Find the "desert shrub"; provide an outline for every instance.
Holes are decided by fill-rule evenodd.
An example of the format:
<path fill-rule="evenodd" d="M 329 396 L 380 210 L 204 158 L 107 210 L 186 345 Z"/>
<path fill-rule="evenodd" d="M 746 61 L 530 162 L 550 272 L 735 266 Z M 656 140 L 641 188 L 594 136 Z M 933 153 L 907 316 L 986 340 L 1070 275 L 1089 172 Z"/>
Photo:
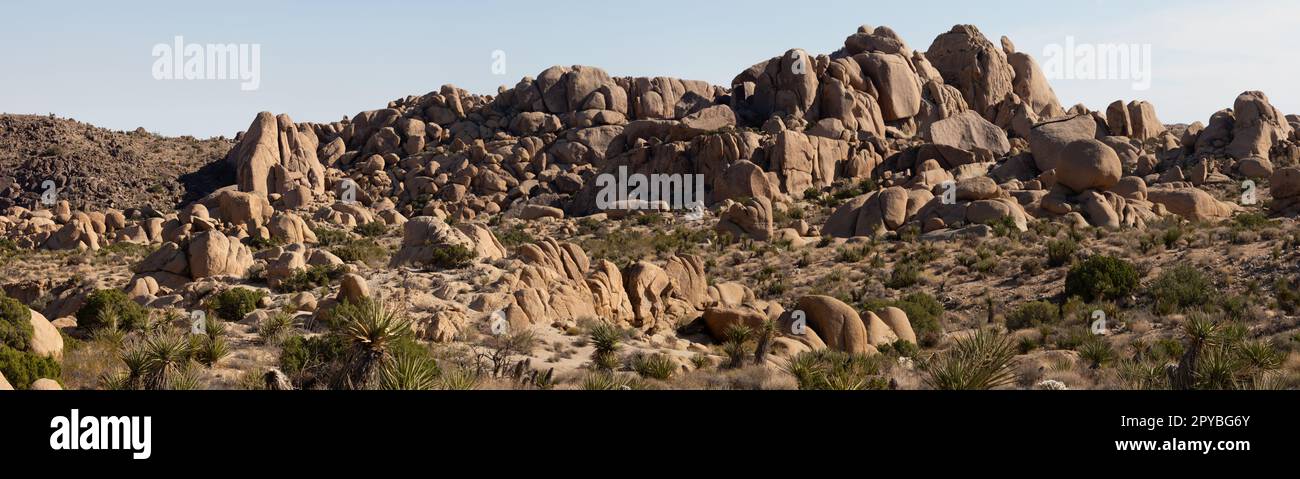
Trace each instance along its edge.
<path fill-rule="evenodd" d="M 303 292 L 330 285 L 332 281 L 341 276 L 345 269 L 337 265 L 314 265 L 306 269 L 297 271 L 289 277 L 282 280 L 277 289 L 283 293 Z"/>
<path fill-rule="evenodd" d="M 512 248 L 526 244 L 532 244 L 537 241 L 528 231 L 524 223 L 516 223 L 509 228 L 496 230 L 495 234 L 502 245 L 508 248 Z"/>
<path fill-rule="evenodd" d="M 346 243 L 350 238 L 347 232 L 341 230 L 328 228 L 313 228 L 312 230 L 317 239 L 319 247 L 329 247 Z"/>
<path fill-rule="evenodd" d="M 250 236 L 244 240 L 244 244 L 254 251 L 259 251 L 283 245 L 284 241 L 277 238 L 266 238 L 259 236 Z"/>
<path fill-rule="evenodd" d="M 1065 239 L 1049 241 L 1046 246 L 1048 259 L 1047 264 L 1053 268 L 1062 266 L 1067 264 L 1073 259 L 1079 248 L 1078 243 L 1071 239 L 1065 237 Z"/>
<path fill-rule="evenodd" d="M 390 251 L 369 237 L 357 240 L 351 240 L 339 243 L 329 248 L 331 253 L 348 263 L 357 262 L 375 266 L 386 262 L 389 256 Z"/>
<path fill-rule="evenodd" d="M 119 329 L 129 331 L 144 328 L 148 323 L 148 313 L 146 309 L 128 298 L 125 292 L 115 289 L 97 290 L 90 295 L 85 304 L 76 313 L 78 327 L 91 331 L 102 328 Z"/>
<path fill-rule="evenodd" d="M 1047 324 L 1055 324 L 1059 319 L 1059 308 L 1054 304 L 1044 301 L 1035 301 L 1022 304 L 1006 315 L 1006 325 L 1009 330 L 1018 330 L 1038 327 Z"/>
<path fill-rule="evenodd" d="M 470 266 L 477 257 L 477 253 L 472 249 L 466 246 L 457 244 L 446 247 L 433 250 L 432 254 L 427 266 L 439 269 L 460 269 Z"/>
<path fill-rule="evenodd" d="M 0 372 L 15 389 L 29 389 L 32 383 L 39 379 L 45 378 L 57 380 L 61 375 L 61 369 L 59 363 L 54 359 L 41 357 L 25 351 L 12 348 L 6 345 L 0 345 Z"/>
<path fill-rule="evenodd" d="M 29 309 L 19 301 L 6 296 L 0 291 L 0 347 L 7 346 L 14 349 L 22 351 L 27 349 L 34 331 L 30 321 L 31 313 Z"/>
<path fill-rule="evenodd" d="M 17 254 L 18 250 L 17 244 L 12 240 L 5 238 L 0 238 L 0 258 L 11 256 Z"/>
<path fill-rule="evenodd" d="M 653 354 L 649 355 L 641 354 L 633 356 L 630 362 L 631 369 L 644 378 L 662 380 L 668 380 L 677 372 L 677 364 L 669 357 L 663 354 Z"/>
<path fill-rule="evenodd" d="M 900 339 L 891 343 L 885 344 L 878 347 L 879 352 L 890 357 L 901 357 L 912 358 L 917 357 L 920 351 L 919 346 L 911 342 Z"/>
<path fill-rule="evenodd" d="M 1155 301 L 1154 310 L 1157 314 L 1166 315 L 1182 310 L 1202 307 L 1211 303 L 1214 292 L 1214 285 L 1201 271 L 1190 265 L 1180 264 L 1162 272 L 1156 280 L 1150 287 L 1150 293 Z"/>
<path fill-rule="evenodd" d="M 1277 224 L 1262 213 L 1245 213 L 1235 216 L 1231 222 L 1233 229 L 1243 231 L 1256 231 L 1272 225 Z"/>
<path fill-rule="evenodd" d="M 257 309 L 258 303 L 268 295 L 264 291 L 235 287 L 216 294 L 207 301 L 206 307 L 216 314 L 218 318 L 234 322 L 240 321 L 247 315 Z"/>
<path fill-rule="evenodd" d="M 333 364 L 346 356 L 347 344 L 341 336 L 330 334 L 316 337 L 293 336 L 283 342 L 279 361 L 280 369 L 292 378 L 300 387 L 309 388 L 328 376 Z"/>
<path fill-rule="evenodd" d="M 801 353 L 790 361 L 787 371 L 794 376 L 801 390 L 882 390 L 888 388 L 888 381 L 882 374 L 885 355 L 876 355 L 871 357 L 826 349 L 818 351 Z"/>
<path fill-rule="evenodd" d="M 1124 260 L 1107 256 L 1097 255 L 1090 258 L 1070 269 L 1066 279 L 1065 292 L 1067 297 L 1077 296 L 1088 302 L 1100 300 L 1119 300 L 1132 294 L 1138 287 L 1138 273 L 1132 264 Z"/>
<path fill-rule="evenodd" d="M 1016 344 L 1006 334 L 982 329 L 972 336 L 957 340 L 953 347 L 920 363 L 920 368 L 925 374 L 924 382 L 932 388 L 940 390 L 986 390 L 1008 385 L 1014 383 L 1015 375 L 1010 366 L 1011 361 L 1016 355 Z"/>
<path fill-rule="evenodd" d="M 941 319 L 945 311 L 944 306 L 931 295 L 925 292 L 916 292 L 907 295 L 897 301 L 872 301 L 864 302 L 864 310 L 875 311 L 887 307 L 897 307 L 905 312 L 916 336 L 921 345 L 932 346 L 938 343 L 944 332 Z"/>
<path fill-rule="evenodd" d="M 388 233 L 389 228 L 386 224 L 380 221 L 373 221 L 373 222 L 362 224 L 355 227 L 353 231 L 362 237 L 371 238 L 381 237 Z"/>
<path fill-rule="evenodd" d="M 912 262 L 901 262 L 896 264 L 885 284 L 888 287 L 892 289 L 901 289 L 913 286 L 919 282 L 920 273 L 922 269 L 920 265 Z"/>

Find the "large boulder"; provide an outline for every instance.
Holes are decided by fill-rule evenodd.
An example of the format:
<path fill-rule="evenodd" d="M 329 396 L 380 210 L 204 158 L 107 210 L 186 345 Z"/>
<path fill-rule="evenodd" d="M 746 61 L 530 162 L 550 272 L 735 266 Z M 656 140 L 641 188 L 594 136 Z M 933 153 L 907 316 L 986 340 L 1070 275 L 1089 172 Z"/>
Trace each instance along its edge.
<path fill-rule="evenodd" d="M 1253 91 L 1240 94 L 1234 103 L 1235 122 L 1232 131 L 1232 141 L 1227 147 L 1226 153 L 1231 157 L 1241 159 L 1252 157 L 1259 157 L 1272 160 L 1270 153 L 1274 144 L 1289 137 L 1293 129 L 1279 110 L 1272 106 L 1264 92 Z"/>
<path fill-rule="evenodd" d="M 197 280 L 210 277 L 225 276 L 244 277 L 253 263 L 253 258 L 250 250 L 237 239 L 229 237 L 222 233 L 214 230 L 198 234 L 191 242 L 188 249 L 188 262 L 192 278 Z"/>
<path fill-rule="evenodd" d="M 30 314 L 30 323 L 33 328 L 33 333 L 30 339 L 28 350 L 37 356 L 53 358 L 62 361 L 64 345 L 63 339 L 58 329 L 40 313 L 33 310 Z"/>
<path fill-rule="evenodd" d="M 1050 85 L 1045 74 L 1031 55 L 1016 51 L 1014 46 L 1008 38 L 1004 36 L 1002 40 L 1003 49 L 1014 72 L 1013 91 L 1038 118 L 1052 118 L 1062 116 L 1064 112 L 1054 91 Z"/>
<path fill-rule="evenodd" d="M 921 104 L 920 82 L 907 58 L 899 54 L 873 52 L 856 55 L 853 59 L 858 62 L 864 75 L 871 81 L 876 91 L 880 93 L 878 100 L 885 121 L 893 121 L 912 117 L 919 112 Z"/>
<path fill-rule="evenodd" d="M 231 153 L 228 158 L 236 168 L 238 191 L 252 193 L 265 197 L 273 193 L 285 194 L 296 185 L 308 186 L 314 193 L 324 193 L 326 184 L 325 169 L 318 159 L 319 139 L 313 129 L 305 125 L 295 125 L 287 115 L 276 116 L 269 112 L 260 112 Z"/>
<path fill-rule="evenodd" d="M 875 350 L 869 343 L 866 326 L 859 314 L 855 309 L 839 300 L 828 296 L 806 296 L 798 300 L 796 311 L 802 311 L 806 316 L 807 324 L 825 343 L 831 349 L 857 354 L 869 354 Z"/>
<path fill-rule="evenodd" d="M 924 55 L 942 76 L 945 83 L 958 88 L 971 108 L 990 119 L 994 113 L 993 108 L 1014 90 L 1015 71 L 1008 62 L 1004 52 L 987 39 L 976 27 L 969 25 L 956 25 L 948 32 L 938 36 Z"/>
<path fill-rule="evenodd" d="M 966 111 L 945 119 L 932 123 L 926 133 L 929 140 L 934 143 L 969 151 L 982 150 L 988 151 L 996 158 L 1006 155 L 1010 150 L 1010 145 L 1005 131 L 989 122 L 973 111 Z"/>
<path fill-rule="evenodd" d="M 1104 143 L 1094 139 L 1086 139 L 1070 143 L 1060 152 L 1060 159 L 1056 166 L 1056 181 L 1077 193 L 1091 189 L 1106 190 L 1117 184 L 1123 174 L 1122 165 L 1116 152 Z"/>
<path fill-rule="evenodd" d="M 430 264 L 439 251 L 456 246 L 461 246 L 477 252 L 474 242 L 460 230 L 449 225 L 439 218 L 430 216 L 420 216 L 410 220 L 403 225 L 403 239 L 401 248 L 392 259 L 392 266 L 422 266 Z"/>
<path fill-rule="evenodd" d="M 1147 195 L 1150 202 L 1163 205 L 1168 211 L 1193 221 L 1215 221 L 1229 218 L 1239 209 L 1233 204 L 1217 200 L 1208 193 L 1197 188 L 1190 187 L 1188 188 L 1157 188 L 1149 189 Z"/>
<path fill-rule="evenodd" d="M 1045 121 L 1034 126 L 1030 131 L 1028 140 L 1035 163 L 1039 170 L 1045 172 L 1056 168 L 1061 152 L 1067 146 L 1075 141 L 1098 138 L 1099 130 L 1097 123 L 1092 116 L 1086 114 Z"/>

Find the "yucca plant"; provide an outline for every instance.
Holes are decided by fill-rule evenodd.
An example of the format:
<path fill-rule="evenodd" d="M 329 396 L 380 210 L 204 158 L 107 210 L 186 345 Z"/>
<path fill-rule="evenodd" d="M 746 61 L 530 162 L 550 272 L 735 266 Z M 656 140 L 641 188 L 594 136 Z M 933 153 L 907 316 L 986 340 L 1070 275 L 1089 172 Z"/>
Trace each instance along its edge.
<path fill-rule="evenodd" d="M 1125 389 L 1132 390 L 1149 390 L 1162 389 L 1165 385 L 1165 370 L 1161 365 L 1134 358 L 1136 359 L 1123 359 L 1118 362 L 1115 370 Z"/>
<path fill-rule="evenodd" d="M 761 365 L 765 363 L 768 354 L 771 347 L 771 343 L 777 332 L 777 325 L 775 320 L 765 320 L 758 329 L 759 331 L 756 348 L 754 354 L 754 360 L 755 364 Z"/>
<path fill-rule="evenodd" d="M 744 359 L 748 352 L 746 344 L 753 335 L 753 329 L 743 324 L 732 324 L 724 333 L 725 340 L 723 344 L 723 348 L 728 357 L 727 368 L 737 368 L 743 365 Z"/>
<path fill-rule="evenodd" d="M 293 323 L 294 319 L 292 315 L 285 311 L 278 311 L 259 322 L 257 332 L 263 343 L 273 346 L 279 346 L 293 330 Z"/>
<path fill-rule="evenodd" d="M 175 333 L 167 333 L 147 336 L 142 343 L 144 358 L 143 388 L 150 390 L 162 390 L 171 389 L 173 381 L 190 358 L 191 353 L 189 341 L 182 335 Z"/>
<path fill-rule="evenodd" d="M 365 299 L 355 304 L 346 302 L 338 306 L 334 312 L 338 322 L 341 334 L 348 340 L 350 347 L 347 369 L 341 386 L 347 389 L 366 389 L 372 382 L 376 372 L 389 358 L 389 346 L 409 333 L 411 324 L 402 311 L 386 306 L 382 300 Z"/>
<path fill-rule="evenodd" d="M 584 376 L 582 383 L 582 389 L 592 391 L 625 390 L 630 390 L 643 389 L 644 385 L 636 378 L 631 376 L 616 373 L 609 371 L 593 371 Z"/>
<path fill-rule="evenodd" d="M 1007 335 L 989 330 L 982 330 L 969 337 L 957 340 L 955 345 L 947 351 L 938 354 L 920 363 L 921 370 L 926 373 L 925 383 L 932 388 L 942 390 L 988 390 L 1013 384 L 1015 375 L 1010 366 L 1011 360 L 1015 357 L 1016 345 Z"/>
<path fill-rule="evenodd" d="M 204 334 L 190 337 L 191 347 L 194 358 L 205 366 L 212 367 L 230 353 L 225 338 L 227 329 L 225 323 L 215 319 L 208 319 L 204 324 Z"/>
<path fill-rule="evenodd" d="M 1094 336 L 1094 337 L 1084 342 L 1079 350 L 1080 357 L 1088 362 L 1091 369 L 1099 369 L 1112 361 L 1116 358 L 1116 353 L 1110 343 L 1101 337 Z"/>
<path fill-rule="evenodd" d="M 385 390 L 423 391 L 437 389 L 440 372 L 436 362 L 430 358 L 414 354 L 400 354 L 395 356 L 381 367 L 379 373 L 378 389 Z"/>
<path fill-rule="evenodd" d="M 1219 324 L 1204 314 L 1196 313 L 1188 316 L 1183 328 L 1182 334 L 1186 344 L 1178 365 L 1170 371 L 1170 382 L 1173 389 L 1182 390 L 1194 389 L 1197 385 L 1197 373 L 1204 351 L 1221 343 L 1221 330 Z"/>
<path fill-rule="evenodd" d="M 663 354 L 656 354 L 648 355 L 638 354 L 631 359 L 631 369 L 644 378 L 663 380 L 667 380 L 671 378 L 677 370 L 677 365 L 671 358 Z"/>
<path fill-rule="evenodd" d="M 592 359 L 595 366 L 602 370 L 611 370 L 618 366 L 617 351 L 625 333 L 617 325 L 601 322 L 592 326 L 588 333 L 594 348 Z"/>
<path fill-rule="evenodd" d="M 472 369 L 459 366 L 455 366 L 443 370 L 437 382 L 438 389 L 454 391 L 464 391 L 476 389 L 480 380 L 480 376 Z"/>
<path fill-rule="evenodd" d="M 830 350 L 801 353 L 792 359 L 786 369 L 794 376 L 801 390 L 854 390 L 885 389 L 889 383 L 882 374 L 886 360 L 884 355 L 865 356 Z"/>

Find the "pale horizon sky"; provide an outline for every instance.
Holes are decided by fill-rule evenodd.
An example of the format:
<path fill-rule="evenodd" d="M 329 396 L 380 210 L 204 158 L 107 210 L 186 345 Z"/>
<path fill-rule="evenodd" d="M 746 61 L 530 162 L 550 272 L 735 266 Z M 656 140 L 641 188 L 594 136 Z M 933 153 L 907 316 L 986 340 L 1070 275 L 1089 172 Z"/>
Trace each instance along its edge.
<path fill-rule="evenodd" d="M 832 53 L 862 24 L 889 25 L 914 49 L 925 51 L 936 36 L 961 23 L 976 24 L 995 45 L 1003 34 L 1043 64 L 1045 47 L 1073 39 L 1079 44 L 1150 44 L 1153 82 L 1149 91 L 1134 91 L 1131 80 L 1052 80 L 1053 87 L 1064 106 L 1082 103 L 1097 110 L 1118 99 L 1151 101 L 1164 123 L 1206 121 L 1213 112 L 1230 107 L 1238 93 L 1263 90 L 1283 113 L 1300 113 L 1300 55 L 1291 51 L 1293 24 L 1300 15 L 1300 2 L 1245 0 L 1226 7 L 1208 0 L 1192 0 L 1176 4 L 1152 0 L 1096 0 L 1055 4 L 1018 0 L 973 3 L 943 0 L 920 3 L 831 0 L 805 4 L 759 0 L 743 2 L 666 0 L 649 4 L 579 0 L 562 4 L 496 0 L 472 1 L 264 2 L 235 0 L 179 5 L 171 2 L 139 1 L 126 6 L 87 1 L 31 2 L 7 5 L 0 21 L 0 113 L 53 114 L 117 130 L 145 129 L 172 136 L 231 136 L 247 127 L 258 111 L 286 112 L 297 121 L 326 122 L 384 106 L 393 99 L 435 91 L 445 83 L 486 95 L 554 65 L 592 65 L 618 76 L 666 76 L 702 80 L 725 86 L 744 68 L 795 47 L 817 54 Z M 242 92 L 238 81 L 155 81 L 153 46 L 171 43 L 176 35 L 196 44 L 259 44 L 261 49 L 260 89 Z M 496 49 L 506 53 L 506 75 L 495 75 L 492 68 Z"/>

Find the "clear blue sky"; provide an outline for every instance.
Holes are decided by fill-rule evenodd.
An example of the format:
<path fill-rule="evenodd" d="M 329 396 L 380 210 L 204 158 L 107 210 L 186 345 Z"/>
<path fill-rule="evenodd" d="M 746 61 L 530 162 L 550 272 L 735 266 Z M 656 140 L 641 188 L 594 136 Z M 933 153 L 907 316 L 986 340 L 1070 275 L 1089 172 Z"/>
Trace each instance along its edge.
<path fill-rule="evenodd" d="M 1173 3 L 1150 0 L 1052 2 L 1030 1 L 769 1 L 663 0 L 655 2 L 580 1 L 254 1 L 232 0 L 217 2 L 118 2 L 84 1 L 6 2 L 0 21 L 0 112 L 54 114 L 117 129 L 144 128 L 169 135 L 228 136 L 247 127 L 258 110 L 288 113 L 298 121 L 329 121 L 385 105 L 391 99 L 433 91 L 446 82 L 483 94 L 557 64 L 597 65 L 618 76 L 677 76 L 725 85 L 745 67 L 798 46 L 814 53 L 832 53 L 859 24 L 890 25 L 915 49 L 926 50 L 934 37 L 958 23 L 976 24 L 993 42 L 1008 34 L 1020 49 L 1041 58 L 1044 46 L 1073 36 L 1081 43 L 1151 43 L 1154 73 L 1151 91 L 1133 91 L 1127 81 L 1054 80 L 1053 84 L 1065 105 L 1082 102 L 1097 109 L 1118 98 L 1152 100 L 1164 122 L 1203 121 L 1246 89 L 1263 89 L 1285 112 L 1300 112 L 1300 55 L 1290 50 L 1300 2 L 1248 0 L 1226 7 L 1202 0 Z M 179 35 L 194 43 L 257 43 L 262 49 L 260 90 L 241 92 L 237 81 L 157 81 L 151 76 L 152 47 Z M 492 51 L 506 51 L 508 75 L 492 74 Z"/>

